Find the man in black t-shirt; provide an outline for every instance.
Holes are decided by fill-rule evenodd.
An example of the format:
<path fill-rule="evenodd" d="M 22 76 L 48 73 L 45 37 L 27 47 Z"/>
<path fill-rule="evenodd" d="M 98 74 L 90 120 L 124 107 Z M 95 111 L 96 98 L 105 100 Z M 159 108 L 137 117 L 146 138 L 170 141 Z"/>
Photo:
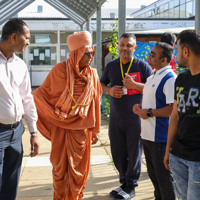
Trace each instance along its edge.
<path fill-rule="evenodd" d="M 138 184 L 141 168 L 141 161 L 142 147 L 140 133 L 140 117 L 132 112 L 132 108 L 134 104 L 140 104 L 142 99 L 142 90 L 147 78 L 151 73 L 151 67 L 145 62 L 133 56 L 133 54 L 136 48 L 136 39 L 134 35 L 130 33 L 124 33 L 121 37 L 119 43 L 119 58 L 108 63 L 104 71 L 100 81 L 102 86 L 103 92 L 110 95 L 110 108 L 109 131 L 109 135 L 111 147 L 111 151 L 114 163 L 119 173 L 119 178 L 122 185 L 118 188 L 115 189 L 110 192 L 110 196 L 117 200 L 118 199 L 131 199 L 135 194 L 135 188 Z M 127 85 L 131 82 L 131 89 Z M 111 87 L 107 86 L 110 82 Z"/>
<path fill-rule="evenodd" d="M 179 66 L 186 66 L 189 70 L 179 75 L 175 83 L 175 97 L 174 104 L 169 126 L 168 138 L 164 162 L 166 168 L 171 169 L 175 185 L 176 194 L 178 198 L 188 200 L 200 200 L 200 32 L 193 30 L 186 30 L 181 32 L 178 36 L 177 50 L 178 54 L 177 55 Z"/>

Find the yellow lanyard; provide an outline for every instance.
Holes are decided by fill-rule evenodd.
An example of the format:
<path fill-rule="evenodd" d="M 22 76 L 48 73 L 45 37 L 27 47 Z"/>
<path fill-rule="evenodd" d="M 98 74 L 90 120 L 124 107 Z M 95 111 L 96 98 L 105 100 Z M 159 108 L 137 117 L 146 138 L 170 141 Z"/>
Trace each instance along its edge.
<path fill-rule="evenodd" d="M 120 58 L 120 65 L 122 77 L 124 80 L 124 75 L 123 71 L 122 62 Z M 132 58 L 126 73 L 128 74 L 132 65 L 133 59 L 134 58 Z"/>

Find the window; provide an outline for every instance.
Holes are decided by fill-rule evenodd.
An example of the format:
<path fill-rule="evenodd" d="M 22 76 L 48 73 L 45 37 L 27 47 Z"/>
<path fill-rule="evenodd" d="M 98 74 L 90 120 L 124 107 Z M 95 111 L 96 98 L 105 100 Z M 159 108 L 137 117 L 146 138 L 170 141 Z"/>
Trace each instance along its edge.
<path fill-rule="evenodd" d="M 185 8 L 185 4 L 184 4 L 180 6 L 180 18 L 185 18 L 186 16 L 185 15 L 186 11 Z"/>
<path fill-rule="evenodd" d="M 179 18 L 180 17 L 179 10 L 180 12 L 180 7 L 178 5 L 176 8 L 175 6 L 174 13 L 174 18 Z"/>
<path fill-rule="evenodd" d="M 174 8 L 170 8 L 172 9 L 169 9 L 169 18 L 174 18 Z"/>
<path fill-rule="evenodd" d="M 169 9 L 174 8 L 174 1 L 170 1 L 169 4 Z"/>
<path fill-rule="evenodd" d="M 180 5 L 185 3 L 185 0 L 180 0 Z"/>
<path fill-rule="evenodd" d="M 51 48 L 49 47 L 30 47 L 30 55 L 34 56 L 33 57 L 33 59 L 31 59 L 31 65 L 51 65 Z"/>
<path fill-rule="evenodd" d="M 164 17 L 167 18 L 169 17 L 169 10 L 168 10 L 164 12 Z"/>
<path fill-rule="evenodd" d="M 193 11 L 192 6 L 192 1 L 191 1 L 187 3 L 186 4 L 186 18 L 188 18 L 193 16 L 193 12 L 191 11 Z"/>
<path fill-rule="evenodd" d="M 169 4 L 167 3 L 163 5 L 164 11 L 169 9 Z"/>
<path fill-rule="evenodd" d="M 42 5 L 38 5 L 37 9 L 37 13 L 42 13 L 43 11 L 43 6 Z"/>
<path fill-rule="evenodd" d="M 174 0 L 174 6 L 180 5 L 179 4 L 179 0 Z"/>
<path fill-rule="evenodd" d="M 49 34 L 34 34 L 36 35 L 31 35 L 31 40 L 30 38 L 31 42 L 31 43 L 40 44 L 50 44 L 51 42 L 51 38 Z"/>

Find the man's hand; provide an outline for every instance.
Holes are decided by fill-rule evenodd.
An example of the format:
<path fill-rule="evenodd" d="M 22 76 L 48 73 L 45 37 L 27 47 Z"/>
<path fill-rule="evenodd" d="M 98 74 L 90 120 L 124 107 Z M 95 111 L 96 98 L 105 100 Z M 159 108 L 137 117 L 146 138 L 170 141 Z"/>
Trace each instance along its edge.
<path fill-rule="evenodd" d="M 93 133 L 92 131 L 92 144 L 96 144 L 98 140 L 98 138 L 97 133 Z"/>
<path fill-rule="evenodd" d="M 138 89 L 136 87 L 136 83 L 131 76 L 126 73 L 125 76 L 125 77 L 122 81 L 127 89 Z"/>
<path fill-rule="evenodd" d="M 37 135 L 35 136 L 31 136 L 30 141 L 31 147 L 31 151 L 30 156 L 33 157 L 37 155 L 39 151 L 39 144 L 38 140 Z M 35 132 L 31 133 L 34 134 L 38 134 Z"/>
<path fill-rule="evenodd" d="M 138 115 L 143 119 L 147 119 L 148 118 L 147 113 L 148 109 L 141 109 L 141 105 L 139 104 L 135 104 L 133 107 L 133 112 Z"/>
<path fill-rule="evenodd" d="M 169 164 L 169 154 L 171 153 L 166 151 L 165 153 L 164 160 L 163 161 L 166 169 L 169 170 L 170 169 Z"/>
<path fill-rule="evenodd" d="M 122 89 L 123 86 L 114 86 L 109 89 L 109 94 L 113 97 L 117 98 L 121 98 L 122 97 L 124 93 Z"/>
<path fill-rule="evenodd" d="M 139 115 L 139 113 L 141 109 L 141 105 L 139 104 L 135 104 L 133 107 L 133 112 L 138 115 Z"/>

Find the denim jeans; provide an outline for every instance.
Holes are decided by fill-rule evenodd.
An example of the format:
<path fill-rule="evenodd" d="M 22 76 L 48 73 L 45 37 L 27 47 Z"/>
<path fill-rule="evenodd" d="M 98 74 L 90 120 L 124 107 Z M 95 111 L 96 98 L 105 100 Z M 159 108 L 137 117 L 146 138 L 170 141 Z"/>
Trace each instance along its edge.
<path fill-rule="evenodd" d="M 175 156 L 172 154 L 170 154 L 170 160 L 169 158 L 170 167 L 174 181 L 176 195 L 179 200 L 200 200 L 200 162 L 197 162 L 185 160 Z"/>

